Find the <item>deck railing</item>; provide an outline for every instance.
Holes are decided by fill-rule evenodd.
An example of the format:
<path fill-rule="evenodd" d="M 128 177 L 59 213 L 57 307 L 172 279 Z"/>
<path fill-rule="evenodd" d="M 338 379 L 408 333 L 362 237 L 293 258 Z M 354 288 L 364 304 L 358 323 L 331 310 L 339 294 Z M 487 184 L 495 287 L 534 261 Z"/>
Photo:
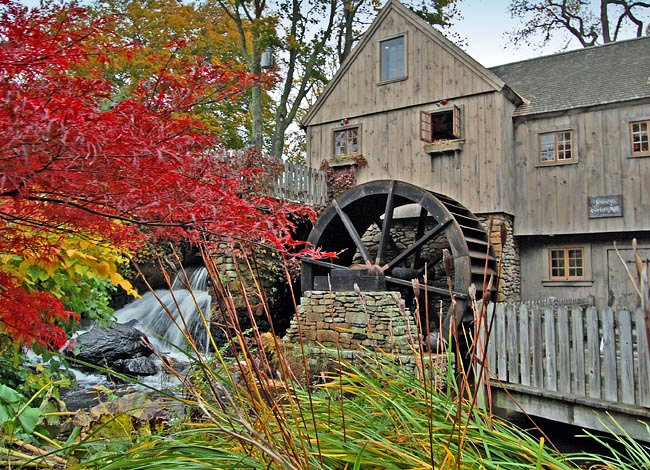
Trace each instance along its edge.
<path fill-rule="evenodd" d="M 570 306 L 538 306 L 530 304 L 509 304 L 497 303 L 488 305 L 488 326 L 494 317 L 487 357 L 487 364 L 491 377 L 505 383 L 515 384 L 542 390 L 557 392 L 568 397 L 575 396 L 601 401 L 617 402 L 630 405 L 650 408 L 650 361 L 643 313 L 640 309 L 634 312 L 606 308 L 599 310 L 594 307 Z"/>
<path fill-rule="evenodd" d="M 284 171 L 280 174 L 276 176 L 273 191 L 273 195 L 278 198 L 294 202 L 298 202 L 310 205 L 325 205 L 327 202 L 327 178 L 325 172 L 286 161 L 284 163 Z"/>
<path fill-rule="evenodd" d="M 274 176 L 267 191 L 270 196 L 280 199 L 292 202 L 315 206 L 324 205 L 328 203 L 327 194 L 327 176 L 326 172 L 287 161 L 282 161 L 283 171 Z M 223 161 L 235 161 L 249 155 L 248 150 L 241 150 L 219 149 L 212 153 L 213 157 Z"/>

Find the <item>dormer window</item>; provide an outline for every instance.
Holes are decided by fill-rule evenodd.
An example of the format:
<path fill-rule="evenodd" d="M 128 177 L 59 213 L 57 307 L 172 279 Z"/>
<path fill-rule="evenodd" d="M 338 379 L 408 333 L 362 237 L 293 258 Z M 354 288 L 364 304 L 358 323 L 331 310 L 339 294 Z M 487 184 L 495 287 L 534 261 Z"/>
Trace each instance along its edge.
<path fill-rule="evenodd" d="M 391 81 L 406 78 L 405 42 L 405 36 L 401 35 L 392 38 L 380 41 L 380 82 Z"/>

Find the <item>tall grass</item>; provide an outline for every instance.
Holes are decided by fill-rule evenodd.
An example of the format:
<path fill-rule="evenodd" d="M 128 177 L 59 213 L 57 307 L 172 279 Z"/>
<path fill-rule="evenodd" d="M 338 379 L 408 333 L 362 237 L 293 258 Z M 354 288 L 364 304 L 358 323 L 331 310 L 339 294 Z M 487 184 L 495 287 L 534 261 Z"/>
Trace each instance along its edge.
<path fill-rule="evenodd" d="M 341 351 L 334 351 L 327 370 L 316 370 L 306 353 L 309 348 L 301 338 L 297 344 L 286 344 L 274 334 L 262 334 L 257 328 L 255 315 L 247 300 L 249 320 L 254 327 L 248 337 L 241 331 L 233 297 L 233 285 L 226 286 L 209 256 L 205 256 L 206 265 L 225 309 L 221 322 L 225 324 L 232 356 L 227 359 L 210 339 L 215 349 L 214 357 L 207 359 L 198 352 L 192 358 L 194 374 L 190 377 L 183 376 L 170 367 L 168 372 L 177 376 L 184 388 L 181 400 L 187 410 L 186 417 L 157 434 L 144 436 L 134 444 L 129 442 L 126 450 L 97 452 L 96 448 L 79 463 L 78 468 L 129 469 L 159 468 L 170 469 L 214 468 L 283 469 L 518 469 L 526 468 L 555 469 L 575 468 L 565 457 L 514 426 L 493 417 L 486 408 L 476 406 L 476 388 L 465 374 L 457 375 L 452 368 L 437 368 L 420 342 L 421 335 L 414 331 L 411 348 L 420 361 L 416 370 L 407 370 L 394 358 L 380 351 L 365 351 L 350 360 L 342 359 Z M 254 275 L 250 277 L 240 276 L 238 290 L 247 299 L 252 288 L 258 293 L 254 303 L 264 302 L 264 295 Z M 443 351 L 451 366 L 456 360 L 457 350 Z M 89 442 L 80 442 L 77 449 L 83 449 Z M 245 286 L 245 279 L 252 280 L 253 286 Z M 271 325 L 269 310 L 264 306 Z"/>
<path fill-rule="evenodd" d="M 221 300 L 223 318 L 211 319 L 224 326 L 229 354 L 225 356 L 211 335 L 209 339 L 215 353 L 210 357 L 205 357 L 188 334 L 192 373 L 182 374 L 163 358 L 163 366 L 182 383 L 182 394 L 166 397 L 179 402 L 186 412 L 164 428 L 143 434 L 99 438 L 100 433 L 95 429 L 72 439 L 56 454 L 66 456 L 70 469 L 351 469 L 576 469 L 580 458 L 603 461 L 603 468 L 635 468 L 626 464 L 639 456 L 647 458 L 632 440 L 628 440 L 629 455 L 617 454 L 610 461 L 594 456 L 564 456 L 550 447 L 544 438 L 536 439 L 515 426 L 492 415 L 485 385 L 486 368 L 481 359 L 487 338 L 470 337 L 470 367 L 477 374 L 464 373 L 456 340 L 452 347 L 438 351 L 443 359 L 442 366 L 425 349 L 420 339 L 422 326 L 411 335 L 411 349 L 419 361 L 415 370 L 405 368 L 397 358 L 378 350 L 362 351 L 350 360 L 338 347 L 333 350 L 329 361 L 318 363 L 309 356 L 310 345 L 300 336 L 298 343 L 288 344 L 273 333 L 260 333 L 251 304 L 263 303 L 269 324 L 273 324 L 261 287 L 255 276 L 240 276 L 237 285 L 223 285 L 220 273 L 208 253 L 203 255 L 215 289 Z M 242 331 L 234 300 L 235 290 L 246 299 L 248 320 L 253 326 L 248 335 Z M 477 325 L 485 321 L 485 312 L 474 304 Z M 30 462 L 36 467 L 40 461 L 36 458 Z M 258 293 L 253 300 L 249 296 L 252 291 Z M 203 316 L 206 327 L 211 320 Z"/>

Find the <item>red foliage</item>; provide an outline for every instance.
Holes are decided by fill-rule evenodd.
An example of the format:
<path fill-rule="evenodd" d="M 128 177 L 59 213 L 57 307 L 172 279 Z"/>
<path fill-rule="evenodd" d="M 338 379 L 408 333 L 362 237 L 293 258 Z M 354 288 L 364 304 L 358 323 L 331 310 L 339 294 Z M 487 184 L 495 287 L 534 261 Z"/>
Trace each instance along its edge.
<path fill-rule="evenodd" d="M 35 341 L 48 347 L 58 348 L 66 344 L 66 334 L 60 326 L 61 322 L 68 322 L 79 317 L 73 312 L 67 311 L 61 302 L 50 293 L 36 291 L 28 292 L 16 283 L 16 279 L 5 273 L 0 272 L 0 320 L 4 333 L 20 343 L 30 343 Z"/>
<path fill-rule="evenodd" d="M 106 28 L 108 21 L 87 19 L 84 9 L 71 6 L 57 11 L 28 10 L 11 0 L 0 0 L 0 253 L 10 254 L 32 249 L 48 257 L 48 247 L 34 243 L 15 230 L 18 224 L 54 231 L 70 231 L 93 234 L 121 247 L 136 247 L 145 237 L 182 238 L 197 243 L 220 237 L 262 240 L 281 248 L 291 243 L 289 217 L 297 208 L 260 195 L 250 196 L 250 182 L 260 178 L 260 169 L 248 166 L 235 168 L 219 156 L 219 141 L 191 117 L 191 109 L 203 100 L 227 100 L 258 79 L 253 76 L 196 60 L 192 65 L 175 64 L 140 84 L 129 98 L 114 102 L 114 88 L 102 76 L 103 65 L 108 61 L 108 47 L 98 43 L 98 33 Z M 54 326 L 56 318 L 67 319 L 70 313 L 40 293 L 22 293 L 6 273 L 0 279 L 0 321 L 25 338 L 25 325 L 34 325 L 32 339 L 59 346 L 64 338 Z M 42 324 L 35 325 L 35 311 L 42 311 Z"/>

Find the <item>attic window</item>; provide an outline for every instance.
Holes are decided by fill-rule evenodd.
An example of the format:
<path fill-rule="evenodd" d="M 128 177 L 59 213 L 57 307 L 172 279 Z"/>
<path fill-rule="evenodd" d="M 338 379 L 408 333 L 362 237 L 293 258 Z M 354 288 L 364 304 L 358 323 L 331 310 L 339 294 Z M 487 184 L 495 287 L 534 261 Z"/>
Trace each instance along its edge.
<path fill-rule="evenodd" d="M 387 40 L 380 41 L 380 82 L 396 80 L 401 79 L 406 77 L 405 57 L 405 39 L 404 34 Z"/>
<path fill-rule="evenodd" d="M 455 105 L 453 107 L 444 110 L 432 112 L 420 112 L 420 139 L 425 142 L 431 143 L 441 141 L 459 139 L 462 137 L 461 124 L 461 111 L 459 107 Z"/>

